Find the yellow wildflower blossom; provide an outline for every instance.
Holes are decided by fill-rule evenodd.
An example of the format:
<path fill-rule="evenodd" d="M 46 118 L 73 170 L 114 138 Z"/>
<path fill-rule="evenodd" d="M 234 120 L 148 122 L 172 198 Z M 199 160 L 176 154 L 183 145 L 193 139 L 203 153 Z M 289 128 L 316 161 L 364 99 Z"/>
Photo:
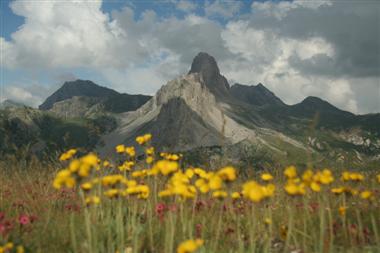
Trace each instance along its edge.
<path fill-rule="evenodd" d="M 264 173 L 261 175 L 261 179 L 264 181 L 269 181 L 273 180 L 273 176 L 269 173 Z"/>
<path fill-rule="evenodd" d="M 65 161 L 71 159 L 77 152 L 77 150 L 75 149 L 71 149 L 61 155 L 59 159 L 61 161 Z"/>
<path fill-rule="evenodd" d="M 212 193 L 212 197 L 217 198 L 221 198 L 219 199 L 226 198 L 228 196 L 227 192 L 218 190 L 219 191 L 216 191 Z"/>
<path fill-rule="evenodd" d="M 347 208 L 348 207 L 342 206 L 338 208 L 338 211 L 341 216 L 344 216 L 346 212 Z"/>
<path fill-rule="evenodd" d="M 126 150 L 125 145 L 121 144 L 119 146 L 118 144 L 115 148 L 116 152 L 119 153 L 124 153 Z"/>
<path fill-rule="evenodd" d="M 217 174 L 222 180 L 229 181 L 234 181 L 236 178 L 236 172 L 235 168 L 231 167 L 232 166 L 228 166 L 221 169 L 217 172 Z"/>
<path fill-rule="evenodd" d="M 86 182 L 88 183 L 83 183 L 81 186 L 81 187 L 84 191 L 88 191 L 92 189 L 93 186 L 92 183 Z"/>
<path fill-rule="evenodd" d="M 89 196 L 91 197 L 86 197 L 85 201 L 87 205 L 94 204 L 99 204 L 100 202 L 100 198 L 97 196 Z"/>
<path fill-rule="evenodd" d="M 296 177 L 297 177 L 297 171 L 295 166 L 289 166 L 285 168 L 284 174 L 288 179 L 292 179 Z"/>
<path fill-rule="evenodd" d="M 369 199 L 373 197 L 373 193 L 371 191 L 365 190 L 367 191 L 364 191 L 360 193 L 360 197 L 363 199 Z"/>
<path fill-rule="evenodd" d="M 197 240 L 187 240 L 183 242 L 179 245 L 177 249 L 177 253 L 190 253 L 194 252 L 200 247 L 203 245 L 204 241 L 200 239 L 195 239 Z"/>
<path fill-rule="evenodd" d="M 130 157 L 134 157 L 136 154 L 135 148 L 132 146 L 131 147 L 127 147 L 126 146 L 125 151 Z"/>

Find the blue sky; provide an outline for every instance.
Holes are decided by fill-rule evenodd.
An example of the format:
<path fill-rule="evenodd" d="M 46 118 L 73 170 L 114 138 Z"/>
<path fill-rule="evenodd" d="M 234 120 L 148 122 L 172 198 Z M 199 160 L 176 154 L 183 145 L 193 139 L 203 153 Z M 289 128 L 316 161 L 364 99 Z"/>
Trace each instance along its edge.
<path fill-rule="evenodd" d="M 1 100 L 8 98 L 36 107 L 64 82 L 78 78 L 92 80 L 101 85 L 113 88 L 121 92 L 153 94 L 169 80 L 187 72 L 193 57 L 200 51 L 206 51 L 215 57 L 222 72 L 232 85 L 236 82 L 254 85 L 261 82 L 289 104 L 294 104 L 311 95 L 320 97 L 341 108 L 357 113 L 380 112 L 380 102 L 379 59 L 373 56 L 379 53 L 379 21 L 380 6 L 378 1 L 349 2 L 317 1 L 225 1 L 219 0 L 199 1 L 179 0 L 157 1 L 47 1 L 43 2 L 14 0 L 2 0 L 0 13 L 1 17 Z"/>

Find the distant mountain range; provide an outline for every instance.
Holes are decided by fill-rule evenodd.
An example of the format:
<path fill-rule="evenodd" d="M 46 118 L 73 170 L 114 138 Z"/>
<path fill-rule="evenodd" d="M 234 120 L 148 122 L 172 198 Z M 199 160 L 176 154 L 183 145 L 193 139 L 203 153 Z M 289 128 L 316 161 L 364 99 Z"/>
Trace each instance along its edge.
<path fill-rule="evenodd" d="M 317 97 L 307 97 L 301 103 L 294 105 L 287 105 L 261 83 L 251 86 L 239 84 L 230 85 L 225 77 L 220 73 L 216 60 L 206 53 L 200 53 L 194 58 L 189 73 L 166 83 L 154 96 L 121 94 L 111 89 L 100 86 L 90 81 L 78 80 L 71 82 L 66 82 L 41 105 L 36 113 L 57 119 L 60 123 L 75 122 L 85 129 L 89 126 L 100 126 L 93 123 L 101 118 L 113 123 L 95 134 L 100 140 L 89 145 L 81 144 L 85 148 L 96 148 L 102 155 L 111 154 L 115 145 L 122 143 L 131 144 L 136 136 L 148 132 L 153 134 L 153 144 L 163 150 L 192 152 L 197 149 L 225 147 L 232 147 L 239 150 L 254 146 L 271 154 L 272 160 L 297 163 L 316 162 L 321 163 L 333 161 L 344 164 L 366 164 L 380 160 L 380 114 L 357 115 L 344 111 Z M 23 108 L 12 109 L 17 112 Z M 85 120 L 86 124 L 77 122 Z M 68 131 L 66 135 L 74 134 Z M 46 130 L 40 129 L 41 134 Z"/>

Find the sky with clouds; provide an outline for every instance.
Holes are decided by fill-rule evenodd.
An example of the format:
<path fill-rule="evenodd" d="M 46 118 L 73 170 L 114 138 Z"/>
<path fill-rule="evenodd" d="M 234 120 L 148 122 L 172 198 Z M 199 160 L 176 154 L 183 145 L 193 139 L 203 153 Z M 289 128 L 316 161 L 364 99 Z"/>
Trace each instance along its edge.
<path fill-rule="evenodd" d="M 200 51 L 207 52 L 215 57 L 223 74 L 231 84 L 236 82 L 251 85 L 261 82 L 288 104 L 298 103 L 308 96 L 318 96 L 343 109 L 356 113 L 380 113 L 380 0 L 348 1 L 300 1 L 231 1 L 211 0 L 201 1 L 179 0 L 157 1 L 71 0 L 61 1 L 1 0 L 0 75 L 0 99 L 7 98 L 37 106 L 66 80 L 87 79 L 122 92 L 132 93 L 153 94 L 169 80 L 187 72 L 194 57 Z"/>

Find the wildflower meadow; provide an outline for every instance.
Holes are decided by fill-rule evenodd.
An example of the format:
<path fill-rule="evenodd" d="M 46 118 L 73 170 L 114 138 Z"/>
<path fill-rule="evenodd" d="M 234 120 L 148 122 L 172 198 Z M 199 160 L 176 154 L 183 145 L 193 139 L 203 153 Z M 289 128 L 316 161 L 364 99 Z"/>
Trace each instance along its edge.
<path fill-rule="evenodd" d="M 136 146 L 118 145 L 115 149 L 116 156 L 111 159 L 101 159 L 94 153 L 84 154 L 73 148 L 59 156 L 59 162 L 53 161 L 44 163 L 33 161 L 23 164 L 19 161 L 0 164 L 0 253 L 47 252 L 87 252 L 96 253 L 105 252 L 120 253 L 161 252 L 165 253 L 216 252 L 290 252 L 294 253 L 325 252 L 380 252 L 380 205 L 379 201 L 380 175 L 378 171 L 360 171 L 350 167 L 345 170 L 330 168 L 297 168 L 291 165 L 284 168 L 269 168 L 263 171 L 255 171 L 243 177 L 241 171 L 231 166 L 219 168 L 199 168 L 184 163 L 182 155 L 160 151 L 151 146 L 151 134 L 136 137 Z"/>

